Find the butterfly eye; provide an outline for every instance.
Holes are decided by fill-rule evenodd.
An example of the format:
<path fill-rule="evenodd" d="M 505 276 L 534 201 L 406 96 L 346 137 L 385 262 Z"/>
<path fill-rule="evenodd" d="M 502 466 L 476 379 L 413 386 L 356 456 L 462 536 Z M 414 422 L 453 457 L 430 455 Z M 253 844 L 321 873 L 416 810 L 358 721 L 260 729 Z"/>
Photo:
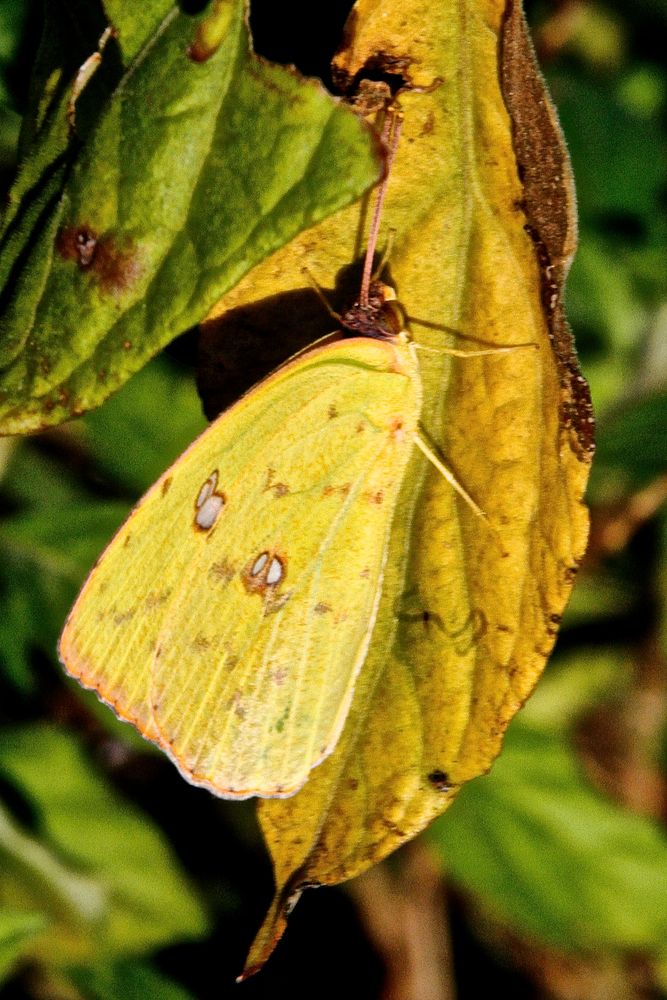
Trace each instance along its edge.
<path fill-rule="evenodd" d="M 194 526 L 206 532 L 212 528 L 225 504 L 226 500 L 224 493 L 215 492 L 218 481 L 218 471 L 214 470 L 200 488 L 195 504 L 195 511 Z"/>

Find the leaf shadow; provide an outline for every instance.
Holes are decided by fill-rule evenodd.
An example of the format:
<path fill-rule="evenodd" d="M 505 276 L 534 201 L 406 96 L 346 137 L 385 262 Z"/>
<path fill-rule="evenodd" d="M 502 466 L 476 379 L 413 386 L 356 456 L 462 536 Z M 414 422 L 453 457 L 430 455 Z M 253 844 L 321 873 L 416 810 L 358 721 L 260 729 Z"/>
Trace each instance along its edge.
<path fill-rule="evenodd" d="M 308 285 L 302 288 L 272 296 L 229 310 L 220 316 L 203 324 L 200 330 L 197 365 L 197 386 L 207 418 L 213 419 L 257 383 L 292 356 L 325 336 L 336 333 L 339 324 L 327 310 L 314 288 Z M 354 303 L 358 295 L 363 262 L 361 258 L 340 270 L 333 289 L 323 288 L 321 293 L 333 312 L 342 313 Z"/>

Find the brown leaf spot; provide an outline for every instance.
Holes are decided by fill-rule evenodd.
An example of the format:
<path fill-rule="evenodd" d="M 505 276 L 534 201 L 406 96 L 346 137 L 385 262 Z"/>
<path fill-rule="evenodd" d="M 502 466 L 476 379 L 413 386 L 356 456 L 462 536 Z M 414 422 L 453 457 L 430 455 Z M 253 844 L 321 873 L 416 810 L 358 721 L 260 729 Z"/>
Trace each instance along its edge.
<path fill-rule="evenodd" d="M 353 105 L 357 113 L 364 117 L 375 115 L 388 107 L 393 99 L 390 87 L 386 82 L 367 79 L 361 79 L 358 84 L 357 91 L 347 99 Z"/>
<path fill-rule="evenodd" d="M 100 236 L 87 224 L 64 227 L 60 230 L 56 238 L 56 248 L 62 259 L 75 261 L 80 271 L 88 272 L 98 283 L 101 291 L 108 294 L 116 294 L 126 291 L 135 284 L 142 272 L 137 247 L 127 239 L 121 246 L 112 234 L 108 233 Z"/>
<path fill-rule="evenodd" d="M 203 634 L 199 633 L 192 642 L 192 648 L 199 652 L 205 652 L 209 649 L 210 645 L 210 641 Z"/>
<path fill-rule="evenodd" d="M 173 477 L 169 476 L 164 479 L 161 488 L 161 495 L 164 497 L 168 493 L 173 481 Z"/>
<path fill-rule="evenodd" d="M 315 614 L 322 615 L 332 611 L 331 606 L 325 603 L 319 602 L 313 609 Z"/>
<path fill-rule="evenodd" d="M 62 228 L 58 233 L 56 239 L 56 248 L 61 257 L 66 260 L 75 260 L 80 270 L 84 270 L 90 266 L 94 258 L 97 247 L 98 237 L 94 230 L 88 226 L 84 224 L 77 226 L 70 226 Z"/>
<path fill-rule="evenodd" d="M 334 419 L 338 416 L 338 412 L 336 406 L 333 404 L 331 404 L 328 409 L 328 415 L 329 420 Z"/>
<path fill-rule="evenodd" d="M 437 791 L 444 792 L 451 791 L 452 785 L 448 775 L 445 771 L 439 769 L 435 769 L 426 776 L 428 781 Z"/>
<path fill-rule="evenodd" d="M 123 542 L 123 547 L 126 548 L 129 546 L 132 536 L 132 535 L 129 531 Z"/>

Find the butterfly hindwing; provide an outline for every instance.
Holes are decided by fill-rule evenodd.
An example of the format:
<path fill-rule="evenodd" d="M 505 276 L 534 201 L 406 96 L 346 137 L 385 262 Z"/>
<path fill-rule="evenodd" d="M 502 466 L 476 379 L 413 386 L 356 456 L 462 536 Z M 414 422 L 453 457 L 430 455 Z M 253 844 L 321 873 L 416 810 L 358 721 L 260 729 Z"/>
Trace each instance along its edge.
<path fill-rule="evenodd" d="M 168 752 L 188 779 L 229 797 L 291 794 L 306 780 L 309 770 L 332 750 L 342 726 L 373 627 L 396 498 L 416 430 L 420 404 L 419 379 L 409 346 L 357 338 L 318 348 L 291 361 L 215 421 L 142 499 L 95 567 L 70 616 L 60 646 L 67 669 Z"/>

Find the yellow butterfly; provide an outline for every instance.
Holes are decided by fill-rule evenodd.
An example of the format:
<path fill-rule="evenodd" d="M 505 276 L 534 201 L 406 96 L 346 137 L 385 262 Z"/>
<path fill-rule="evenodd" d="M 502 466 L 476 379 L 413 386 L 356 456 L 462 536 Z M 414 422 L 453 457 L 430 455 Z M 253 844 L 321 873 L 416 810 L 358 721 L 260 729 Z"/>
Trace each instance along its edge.
<path fill-rule="evenodd" d="M 287 796 L 298 790 L 338 741 L 373 632 L 396 501 L 413 447 L 418 446 L 472 505 L 471 501 L 418 434 L 422 392 L 417 356 L 391 289 L 370 278 L 374 237 L 369 244 L 360 300 L 342 319 L 345 338 L 313 347 L 288 362 L 215 420 L 144 496 L 98 561 L 68 617 L 60 642 L 60 656 L 68 672 L 166 751 L 187 779 L 224 797 Z"/>

